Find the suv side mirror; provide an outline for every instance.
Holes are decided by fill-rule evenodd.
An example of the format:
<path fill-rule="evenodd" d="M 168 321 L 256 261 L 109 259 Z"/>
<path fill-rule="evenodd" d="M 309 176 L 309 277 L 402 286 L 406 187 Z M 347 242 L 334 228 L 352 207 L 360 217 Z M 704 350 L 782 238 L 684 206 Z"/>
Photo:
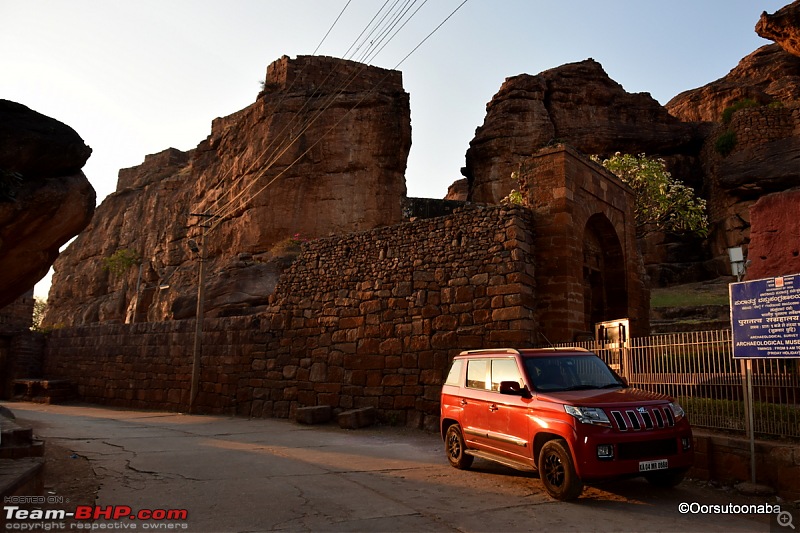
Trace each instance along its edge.
<path fill-rule="evenodd" d="M 521 387 L 517 381 L 502 381 L 500 384 L 499 390 L 500 394 L 513 395 L 525 397 L 529 394 L 526 387 Z"/>

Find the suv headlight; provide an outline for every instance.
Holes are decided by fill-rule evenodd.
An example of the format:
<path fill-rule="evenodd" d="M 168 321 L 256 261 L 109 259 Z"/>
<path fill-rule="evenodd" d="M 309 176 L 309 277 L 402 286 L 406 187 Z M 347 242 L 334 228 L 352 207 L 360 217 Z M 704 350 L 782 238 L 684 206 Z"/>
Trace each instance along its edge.
<path fill-rule="evenodd" d="M 568 405 L 564 405 L 565 411 L 582 423 L 598 425 L 611 426 L 611 424 L 607 416 L 603 410 L 599 408 L 589 407 L 579 407 Z"/>
<path fill-rule="evenodd" d="M 669 406 L 676 420 L 682 419 L 685 415 L 685 412 L 679 404 L 678 402 L 669 402 Z"/>

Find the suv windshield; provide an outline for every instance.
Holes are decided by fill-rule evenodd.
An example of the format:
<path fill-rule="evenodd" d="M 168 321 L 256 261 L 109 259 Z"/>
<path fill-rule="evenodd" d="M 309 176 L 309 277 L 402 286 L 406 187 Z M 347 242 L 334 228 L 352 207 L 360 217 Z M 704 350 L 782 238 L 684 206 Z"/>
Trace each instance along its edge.
<path fill-rule="evenodd" d="M 526 358 L 525 367 L 529 380 L 537 391 L 548 392 L 598 389 L 620 387 L 624 386 L 600 358 L 592 354 L 585 355 L 565 356 L 564 355 L 535 357 Z"/>

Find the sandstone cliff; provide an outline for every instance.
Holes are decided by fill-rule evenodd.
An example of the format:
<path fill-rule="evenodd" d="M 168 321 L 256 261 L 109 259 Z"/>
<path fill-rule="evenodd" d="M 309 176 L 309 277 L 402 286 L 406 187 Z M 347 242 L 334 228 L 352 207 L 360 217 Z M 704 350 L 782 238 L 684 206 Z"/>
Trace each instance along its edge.
<path fill-rule="evenodd" d="M 514 185 L 511 176 L 522 159 L 552 142 L 564 142 L 587 154 L 612 154 L 618 151 L 626 153 L 673 154 L 697 152 L 702 141 L 696 125 L 684 123 L 672 116 L 647 93 L 631 94 L 609 77 L 597 61 L 589 60 L 565 65 L 534 75 L 523 74 L 506 79 L 498 92 L 487 105 L 487 113 L 483 125 L 477 129 L 466 155 L 466 166 L 462 172 L 469 181 L 469 199 L 473 201 L 495 203 L 502 199 Z"/>
<path fill-rule="evenodd" d="M 45 324 L 79 325 L 100 322 L 155 321 L 194 316 L 197 285 L 197 256 L 187 249 L 187 238 L 199 240 L 204 226 L 212 226 L 205 240 L 208 255 L 207 316 L 254 313 L 266 305 L 282 266 L 279 256 L 304 239 L 398 223 L 402 219 L 401 202 L 406 192 L 404 174 L 410 143 L 410 107 L 400 73 L 333 58 L 301 56 L 293 60 L 285 56 L 268 66 L 264 87 L 254 104 L 232 115 L 213 121 L 211 134 L 189 153 L 172 149 L 147 157 L 141 166 L 120 171 L 117 191 L 103 202 L 91 224 L 57 261 Z M 103 269 L 104 261 L 120 249 L 133 250 L 142 260 L 121 274 Z"/>
<path fill-rule="evenodd" d="M 0 99 L 0 273 L 0 308 L 26 293 L 45 275 L 58 255 L 59 248 L 84 228 L 90 221 L 95 205 L 95 192 L 81 170 L 92 151 L 72 128 L 56 120 L 38 113 L 21 104 Z"/>

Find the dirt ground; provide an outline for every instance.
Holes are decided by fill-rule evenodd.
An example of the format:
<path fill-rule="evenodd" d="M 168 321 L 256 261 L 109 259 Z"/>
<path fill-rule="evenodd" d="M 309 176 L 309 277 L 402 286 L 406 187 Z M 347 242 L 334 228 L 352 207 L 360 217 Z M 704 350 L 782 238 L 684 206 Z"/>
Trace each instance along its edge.
<path fill-rule="evenodd" d="M 44 489 L 45 496 L 59 496 L 64 498 L 65 505 L 56 506 L 53 508 L 72 508 L 78 505 L 94 505 L 99 485 L 99 481 L 87 458 L 76 455 L 70 450 L 49 441 L 45 443 L 45 466 Z"/>

